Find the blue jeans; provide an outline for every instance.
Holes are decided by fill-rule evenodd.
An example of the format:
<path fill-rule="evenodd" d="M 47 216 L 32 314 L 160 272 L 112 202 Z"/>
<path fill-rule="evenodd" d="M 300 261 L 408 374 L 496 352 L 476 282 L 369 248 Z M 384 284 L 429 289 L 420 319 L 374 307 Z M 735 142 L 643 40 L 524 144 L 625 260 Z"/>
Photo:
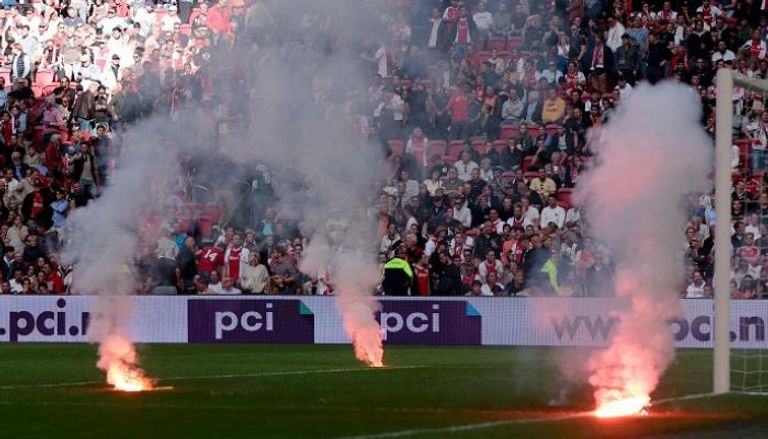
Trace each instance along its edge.
<path fill-rule="evenodd" d="M 768 155 L 768 151 L 762 149 L 758 149 L 753 147 L 751 154 L 751 162 L 752 170 L 761 172 L 765 170 Z"/>
<path fill-rule="evenodd" d="M 455 44 L 457 60 L 459 61 L 463 60 L 466 56 L 469 48 L 468 45 L 464 44 L 457 44 L 459 43 Z"/>

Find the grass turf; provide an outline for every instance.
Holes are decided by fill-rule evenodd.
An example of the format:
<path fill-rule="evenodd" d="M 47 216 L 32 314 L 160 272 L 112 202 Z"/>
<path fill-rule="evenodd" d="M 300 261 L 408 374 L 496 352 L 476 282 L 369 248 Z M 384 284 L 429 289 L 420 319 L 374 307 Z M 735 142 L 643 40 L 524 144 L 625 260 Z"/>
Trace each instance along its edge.
<path fill-rule="evenodd" d="M 134 394 L 111 392 L 102 384 L 103 376 L 95 367 L 95 348 L 88 345 L 0 344 L 0 424 L 4 437 L 178 437 L 183 438 L 290 437 L 337 438 L 394 433 L 386 437 L 534 438 L 573 437 L 633 437 L 658 434 L 692 437 L 732 437 L 740 431 L 752 437 L 768 435 L 768 397 L 741 395 L 674 401 L 660 405 L 647 417 L 601 420 L 581 415 L 592 407 L 588 388 L 572 390 L 567 406 L 551 407 L 547 403 L 559 395 L 562 384 L 552 360 L 553 350 L 540 348 L 442 347 L 387 347 L 387 369 L 366 369 L 355 360 L 350 346 L 207 345 L 145 345 L 140 347 L 144 368 L 164 386 L 173 386 L 174 390 Z M 711 351 L 682 350 L 654 396 L 658 399 L 709 392 L 711 379 Z M 541 421 L 542 417 L 564 417 L 569 419 Z M 42 387 L 62 383 L 82 384 Z M 465 429 L 451 429 L 456 426 L 470 426 Z"/>

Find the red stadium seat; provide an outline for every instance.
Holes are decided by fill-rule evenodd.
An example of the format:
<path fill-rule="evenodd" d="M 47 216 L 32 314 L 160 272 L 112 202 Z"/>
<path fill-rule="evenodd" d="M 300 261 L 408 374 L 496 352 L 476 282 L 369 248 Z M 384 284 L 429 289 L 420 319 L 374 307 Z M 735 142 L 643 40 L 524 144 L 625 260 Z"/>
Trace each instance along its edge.
<path fill-rule="evenodd" d="M 465 145 L 463 141 L 452 141 L 449 145 L 445 159 L 449 164 L 453 164 L 453 162 L 459 160 L 461 151 L 463 150 Z"/>
<path fill-rule="evenodd" d="M 557 201 L 563 205 L 563 207 L 567 209 L 573 206 L 572 200 L 573 188 L 562 188 L 557 191 L 556 197 Z"/>
<path fill-rule="evenodd" d="M 59 87 L 59 83 L 50 83 L 52 84 L 48 84 L 43 87 L 43 96 L 47 96 L 53 93 L 55 89 Z"/>
<path fill-rule="evenodd" d="M 558 128 L 559 126 L 556 124 L 548 124 L 547 126 L 546 124 L 545 130 L 546 134 L 552 135 L 557 134 Z"/>
<path fill-rule="evenodd" d="M 192 34 L 192 25 L 190 24 L 181 24 L 179 30 L 182 35 L 184 35 L 188 36 Z"/>
<path fill-rule="evenodd" d="M 506 49 L 506 40 L 502 37 L 491 37 L 487 43 L 487 50 L 494 50 L 501 51 Z"/>
<path fill-rule="evenodd" d="M 511 138 L 516 138 L 519 134 L 519 129 L 518 125 L 514 124 L 506 124 L 501 126 L 501 130 L 500 139 L 505 140 Z"/>
<path fill-rule="evenodd" d="M 533 161 L 533 156 L 526 156 L 528 157 L 524 157 L 522 164 L 522 170 L 525 172 L 527 172 L 529 168 Z"/>
<path fill-rule="evenodd" d="M 42 69 L 37 71 L 34 82 L 39 84 L 45 86 L 54 82 L 55 74 L 54 70 L 50 69 Z"/>
<path fill-rule="evenodd" d="M 429 142 L 428 149 L 428 158 L 430 158 L 434 155 L 445 156 L 447 149 L 447 145 L 445 141 L 439 140 L 434 140 Z"/>
<path fill-rule="evenodd" d="M 33 83 L 30 87 L 35 97 L 39 97 L 38 98 L 43 96 L 43 85 L 38 83 Z"/>
<path fill-rule="evenodd" d="M 399 140 L 390 140 L 387 142 L 390 148 L 391 154 L 391 155 L 398 156 L 403 156 L 405 152 L 405 147 L 404 142 L 403 142 Z"/>
<path fill-rule="evenodd" d="M 473 68 L 479 68 L 479 66 L 490 58 L 491 56 L 490 52 L 484 51 L 479 51 L 474 54 L 470 60 L 471 64 L 472 64 Z"/>
<path fill-rule="evenodd" d="M 533 139 L 535 139 L 541 134 L 543 130 L 539 126 L 531 124 L 532 125 L 528 125 L 528 136 Z"/>
<path fill-rule="evenodd" d="M 537 177 L 538 177 L 539 173 L 537 172 L 524 172 L 524 178 L 529 181 Z"/>
<path fill-rule="evenodd" d="M 501 152 L 507 145 L 507 141 L 505 140 L 497 140 L 495 141 L 494 142 L 494 148 L 497 152 L 501 153 Z"/>
<path fill-rule="evenodd" d="M 507 42 L 506 47 L 508 50 L 517 49 L 523 46 L 524 41 L 522 36 L 514 36 L 509 38 L 508 38 Z"/>
<path fill-rule="evenodd" d="M 11 68 L 0 68 L 0 77 L 2 77 L 5 81 L 6 87 L 12 85 L 10 84 L 10 80 Z"/>
<path fill-rule="evenodd" d="M 484 148 L 486 141 L 484 140 L 477 141 L 477 140 L 472 142 L 472 149 L 478 153 L 478 154 L 482 154 L 484 150 Z"/>

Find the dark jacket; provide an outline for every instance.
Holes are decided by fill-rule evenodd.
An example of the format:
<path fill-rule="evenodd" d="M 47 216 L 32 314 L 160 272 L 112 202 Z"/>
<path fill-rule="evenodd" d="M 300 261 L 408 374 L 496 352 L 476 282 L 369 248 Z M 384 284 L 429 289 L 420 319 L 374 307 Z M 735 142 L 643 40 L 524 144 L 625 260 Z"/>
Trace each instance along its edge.
<path fill-rule="evenodd" d="M 72 164 L 72 172 L 71 176 L 75 181 L 79 181 L 81 178 L 85 169 L 85 157 L 83 154 L 79 154 L 73 159 Z M 89 153 L 89 163 L 90 169 L 95 180 L 95 184 L 98 185 L 100 184 L 100 178 L 96 164 L 96 159 L 95 154 Z"/>
<path fill-rule="evenodd" d="M 72 113 L 75 117 L 85 119 L 91 120 L 94 116 L 95 104 L 95 97 L 89 90 L 85 90 L 79 97 L 76 101 L 74 105 Z"/>

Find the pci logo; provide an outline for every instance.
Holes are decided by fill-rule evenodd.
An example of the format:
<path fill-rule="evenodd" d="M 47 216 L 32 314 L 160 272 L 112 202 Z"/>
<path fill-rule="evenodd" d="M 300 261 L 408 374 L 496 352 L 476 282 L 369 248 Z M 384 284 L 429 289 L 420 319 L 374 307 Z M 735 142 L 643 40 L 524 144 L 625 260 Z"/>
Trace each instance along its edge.
<path fill-rule="evenodd" d="M 314 314 L 301 300 L 267 300 L 255 299 L 218 300 L 208 299 L 188 301 L 188 340 L 192 343 L 314 343 Z"/>
<path fill-rule="evenodd" d="M 382 332 L 382 339 L 388 344 L 422 344 L 445 345 L 481 345 L 482 333 L 482 318 L 471 303 L 463 301 L 433 301 L 411 300 L 382 300 L 382 309 L 377 316 Z"/>
<path fill-rule="evenodd" d="M 43 304 L 38 301 L 19 301 L 19 307 L 11 307 L 0 316 L 0 340 L 12 342 L 12 343 L 30 341 L 37 342 L 72 341 L 81 340 L 85 334 L 89 323 L 90 312 L 67 308 L 67 300 L 60 298 L 54 302 Z"/>

